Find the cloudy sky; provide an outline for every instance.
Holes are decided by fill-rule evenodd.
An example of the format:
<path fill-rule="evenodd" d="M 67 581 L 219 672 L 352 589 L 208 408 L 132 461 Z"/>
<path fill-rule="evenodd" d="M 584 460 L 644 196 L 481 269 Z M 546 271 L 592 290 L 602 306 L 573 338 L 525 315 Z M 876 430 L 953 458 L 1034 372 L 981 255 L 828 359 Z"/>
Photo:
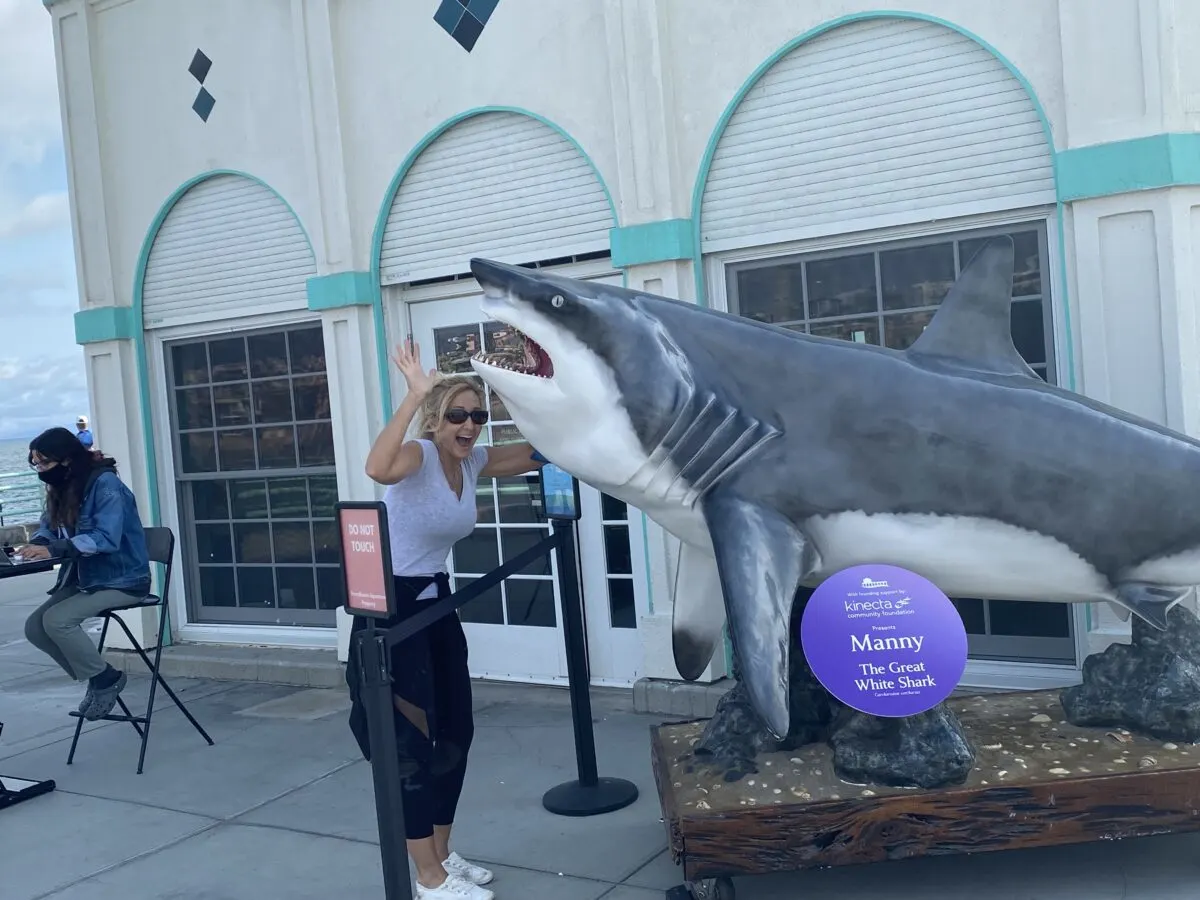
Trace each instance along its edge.
<path fill-rule="evenodd" d="M 30 437 L 51 424 L 71 426 L 77 414 L 88 413 L 82 350 L 74 343 L 73 314 L 78 304 L 50 14 L 37 0 L 0 0 L 0 439 Z"/>

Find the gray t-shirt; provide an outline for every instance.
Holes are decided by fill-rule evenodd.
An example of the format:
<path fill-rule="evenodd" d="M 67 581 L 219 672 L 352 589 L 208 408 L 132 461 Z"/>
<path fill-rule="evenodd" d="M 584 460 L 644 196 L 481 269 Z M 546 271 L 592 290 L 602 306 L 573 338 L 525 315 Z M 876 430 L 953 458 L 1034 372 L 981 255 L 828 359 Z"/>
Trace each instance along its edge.
<path fill-rule="evenodd" d="M 388 511 L 393 571 L 397 576 L 428 576 L 447 571 L 447 561 L 454 544 L 472 533 L 477 521 L 476 487 L 480 472 L 488 460 L 487 446 L 475 445 L 470 457 L 462 462 L 463 486 L 461 499 L 455 497 L 439 461 L 436 446 L 428 439 L 418 439 L 422 452 L 422 464 L 416 472 L 386 489 L 383 499 Z M 417 599 L 437 597 L 436 585 L 430 585 Z"/>

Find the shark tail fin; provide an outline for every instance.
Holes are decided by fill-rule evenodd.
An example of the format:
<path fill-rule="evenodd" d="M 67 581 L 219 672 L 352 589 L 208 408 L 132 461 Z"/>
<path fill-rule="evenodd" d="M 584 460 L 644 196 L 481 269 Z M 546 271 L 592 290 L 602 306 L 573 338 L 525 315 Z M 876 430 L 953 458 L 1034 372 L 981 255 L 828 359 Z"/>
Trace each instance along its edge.
<path fill-rule="evenodd" d="M 1116 601 L 1156 629 L 1166 631 L 1168 624 L 1167 616 L 1170 610 L 1189 595 L 1194 590 L 1193 586 L 1169 586 L 1140 582 L 1123 582 L 1117 586 Z"/>

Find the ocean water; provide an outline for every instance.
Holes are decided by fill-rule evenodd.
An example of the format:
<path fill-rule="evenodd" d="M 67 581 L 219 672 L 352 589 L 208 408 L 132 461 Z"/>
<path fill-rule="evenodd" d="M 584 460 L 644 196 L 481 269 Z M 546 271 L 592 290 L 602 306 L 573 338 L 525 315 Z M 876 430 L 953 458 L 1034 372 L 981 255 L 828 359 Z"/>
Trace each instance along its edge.
<path fill-rule="evenodd" d="M 5 525 L 25 524 L 37 521 L 42 512 L 43 492 L 42 486 L 35 473 L 28 465 L 28 441 L 0 441 L 0 506 L 0 517 Z"/>

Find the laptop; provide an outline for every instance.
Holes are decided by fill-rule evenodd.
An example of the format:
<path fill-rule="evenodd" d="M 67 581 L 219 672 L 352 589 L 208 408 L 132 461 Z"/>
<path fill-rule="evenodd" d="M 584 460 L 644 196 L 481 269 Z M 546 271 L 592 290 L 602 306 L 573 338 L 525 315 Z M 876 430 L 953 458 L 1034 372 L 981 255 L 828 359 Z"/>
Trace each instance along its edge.
<path fill-rule="evenodd" d="M 62 562 L 60 558 L 55 557 L 33 560 L 13 560 L 6 551 L 0 551 L 0 575 L 11 574 L 16 574 L 18 570 L 23 572 L 32 570 L 33 568 L 48 569 Z"/>

